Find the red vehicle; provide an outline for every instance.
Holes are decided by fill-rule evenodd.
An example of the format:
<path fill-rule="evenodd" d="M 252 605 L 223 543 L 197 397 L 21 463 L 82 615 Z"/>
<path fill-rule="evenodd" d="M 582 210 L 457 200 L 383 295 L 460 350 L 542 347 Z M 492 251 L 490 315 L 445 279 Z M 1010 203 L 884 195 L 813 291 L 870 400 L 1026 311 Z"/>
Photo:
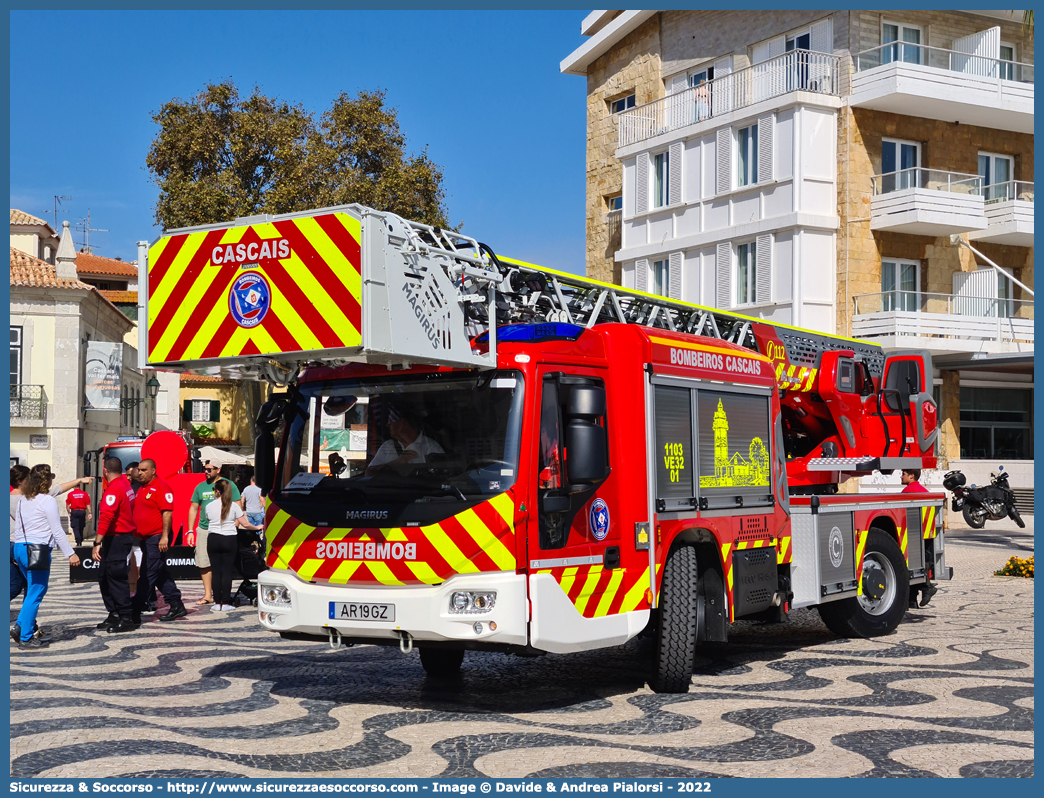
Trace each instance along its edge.
<path fill-rule="evenodd" d="M 743 618 L 784 620 L 791 608 L 816 606 L 830 629 L 843 636 L 885 635 L 899 624 L 916 588 L 951 576 L 944 560 L 941 494 L 837 495 L 839 482 L 860 473 L 935 466 L 936 413 L 930 393 L 931 361 L 927 352 L 886 356 L 877 346 L 750 319 L 502 259 L 476 241 L 357 206 L 174 233 L 154 244 L 148 266 L 149 293 L 167 298 L 149 314 L 149 359 L 168 367 L 265 378 L 286 385 L 259 413 L 255 465 L 267 501 L 268 570 L 261 577 L 259 612 L 262 626 L 290 638 L 416 646 L 429 673 L 455 672 L 468 649 L 560 653 L 617 645 L 646 630 L 657 638 L 650 683 L 658 692 L 686 691 L 698 643 L 726 640 L 730 622 Z M 294 285 L 309 285 L 308 305 L 321 309 L 344 286 L 357 305 L 338 304 L 346 323 L 304 328 L 309 311 Z M 197 313 L 224 335 L 200 341 L 161 322 Z M 209 301 L 190 310 L 170 304 L 190 292 Z M 245 241 L 244 254 L 270 254 L 244 266 L 230 242 Z"/>

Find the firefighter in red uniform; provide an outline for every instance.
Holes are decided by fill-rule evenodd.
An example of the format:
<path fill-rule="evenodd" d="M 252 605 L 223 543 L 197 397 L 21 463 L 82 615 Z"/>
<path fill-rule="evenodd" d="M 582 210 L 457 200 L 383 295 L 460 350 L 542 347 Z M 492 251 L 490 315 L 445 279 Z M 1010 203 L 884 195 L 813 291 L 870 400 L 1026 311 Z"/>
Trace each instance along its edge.
<path fill-rule="evenodd" d="M 163 595 L 169 606 L 169 611 L 160 617 L 160 621 L 171 621 L 187 616 L 187 611 L 182 601 L 181 594 L 167 568 L 165 553 L 168 549 L 171 537 L 173 509 L 173 492 L 169 485 L 157 476 L 155 463 L 150 458 L 140 461 L 138 472 L 141 487 L 138 491 L 134 503 L 134 520 L 143 555 L 133 606 L 134 613 L 140 613 L 144 608 L 153 586 Z"/>
<path fill-rule="evenodd" d="M 83 545 L 85 524 L 93 518 L 90 509 L 91 500 L 89 495 L 78 486 L 67 493 L 66 503 L 69 513 L 70 523 L 77 546 Z"/>
<path fill-rule="evenodd" d="M 91 559 L 101 563 L 100 588 L 102 597 L 109 615 L 96 627 L 114 634 L 135 630 L 140 626 L 140 614 L 133 611 L 128 580 L 128 563 L 134 541 L 133 503 L 134 494 L 128 481 L 122 474 L 122 464 L 118 457 L 106 457 L 103 466 L 108 485 L 101 499 L 98 526 Z"/>

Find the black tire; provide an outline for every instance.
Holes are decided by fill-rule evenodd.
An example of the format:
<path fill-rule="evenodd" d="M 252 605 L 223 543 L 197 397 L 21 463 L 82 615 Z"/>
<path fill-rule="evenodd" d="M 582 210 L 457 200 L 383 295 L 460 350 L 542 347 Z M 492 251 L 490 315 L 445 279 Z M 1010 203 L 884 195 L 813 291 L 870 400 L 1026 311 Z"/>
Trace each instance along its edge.
<path fill-rule="evenodd" d="M 697 623 L 698 575 L 695 549 L 690 546 L 683 546 L 672 552 L 667 561 L 662 580 L 659 614 L 659 622 L 650 687 L 657 693 L 686 693 L 690 684 L 694 662 Z"/>
<path fill-rule="evenodd" d="M 983 509 L 980 514 L 975 514 L 969 504 L 965 503 L 962 511 L 964 519 L 968 526 L 974 529 L 980 529 L 984 527 L 986 521 L 987 515 Z"/>
<path fill-rule="evenodd" d="M 427 674 L 434 677 L 449 678 L 457 676 L 461 668 L 465 653 L 464 649 L 449 649 L 420 647 L 419 652 L 421 663 Z"/>
<path fill-rule="evenodd" d="M 1025 528 L 1025 524 L 1018 510 L 1014 504 L 1012 504 L 1009 510 L 1008 516 L 1015 522 L 1019 528 Z"/>
<path fill-rule="evenodd" d="M 893 632 L 903 618 L 908 607 L 910 592 L 908 566 L 899 546 L 890 534 L 876 528 L 870 528 L 864 553 L 863 572 L 861 578 L 868 573 L 868 568 L 877 563 L 884 582 L 884 594 L 878 603 L 865 596 L 859 596 L 826 603 L 817 607 L 824 623 L 835 634 L 841 637 L 867 638 L 885 635 Z"/>

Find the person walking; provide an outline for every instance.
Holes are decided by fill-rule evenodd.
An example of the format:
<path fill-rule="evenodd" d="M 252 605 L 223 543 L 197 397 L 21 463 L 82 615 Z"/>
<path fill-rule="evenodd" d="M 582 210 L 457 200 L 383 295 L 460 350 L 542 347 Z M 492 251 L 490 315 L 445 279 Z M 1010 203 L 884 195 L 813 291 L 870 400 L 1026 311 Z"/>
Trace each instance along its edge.
<path fill-rule="evenodd" d="M 16 511 L 15 558 L 28 585 L 25 598 L 16 623 L 11 632 L 21 649 L 31 650 L 45 648 L 50 644 L 34 636 L 39 608 L 48 587 L 50 572 L 50 549 L 57 545 L 73 567 L 79 565 L 80 560 L 70 545 L 60 522 L 59 509 L 56 499 L 48 494 L 51 484 L 50 476 L 33 472 L 23 484 L 21 497 Z M 39 546 L 45 547 L 43 556 L 39 556 Z"/>
<path fill-rule="evenodd" d="M 204 464 L 205 481 L 197 485 L 190 502 L 187 530 L 196 530 L 195 549 L 195 563 L 199 567 L 205 595 L 195 604 L 202 606 L 214 603 L 212 587 L 212 569 L 207 542 L 209 522 L 206 512 L 200 511 L 215 499 L 214 486 L 220 475 L 221 465 L 215 461 L 207 460 Z M 229 482 L 234 500 L 242 510 L 242 498 L 238 489 L 233 483 Z M 198 530 L 195 524 L 198 518 Z"/>
<path fill-rule="evenodd" d="M 125 468 L 125 474 L 132 489 L 135 494 L 140 490 L 142 483 L 140 482 L 138 473 L 139 461 L 134 461 L 127 464 Z"/>
<path fill-rule="evenodd" d="M 150 459 L 144 459 L 139 463 L 138 474 L 142 484 L 133 503 L 133 518 L 136 536 L 141 544 L 143 557 L 135 595 L 132 604 L 132 612 L 142 613 L 153 586 L 163 595 L 169 607 L 168 613 L 159 617 L 161 621 L 171 621 L 187 616 L 180 591 L 167 570 L 165 553 L 168 549 L 171 536 L 173 509 L 173 492 L 169 485 L 157 476 L 155 462 Z"/>
<path fill-rule="evenodd" d="M 90 507 L 91 503 L 90 495 L 77 485 L 67 493 L 66 500 L 66 505 L 69 516 L 69 523 L 74 535 L 77 546 L 83 546 L 84 532 L 87 523 L 93 519 Z"/>
<path fill-rule="evenodd" d="M 234 502 L 232 491 L 234 485 L 226 479 L 219 479 L 213 484 L 215 498 L 203 508 L 208 520 L 208 552 L 213 574 L 213 587 L 215 602 L 213 609 L 217 611 L 226 611 L 234 609 L 231 602 L 231 591 L 236 553 L 238 549 L 237 528 L 243 526 L 245 519 L 244 511 Z"/>
<path fill-rule="evenodd" d="M 128 575 L 134 541 L 133 507 L 135 495 L 129 481 L 123 476 L 121 460 L 115 457 L 107 457 L 103 464 L 107 486 L 100 505 L 98 526 L 91 559 L 102 564 L 99 587 L 109 616 L 95 627 L 110 633 L 120 633 L 134 630 L 140 627 L 141 615 L 133 611 Z"/>
<path fill-rule="evenodd" d="M 264 519 L 264 506 L 261 488 L 257 487 L 255 477 L 251 476 L 249 485 L 242 492 L 245 513 L 248 521 L 253 527 L 262 528 Z"/>

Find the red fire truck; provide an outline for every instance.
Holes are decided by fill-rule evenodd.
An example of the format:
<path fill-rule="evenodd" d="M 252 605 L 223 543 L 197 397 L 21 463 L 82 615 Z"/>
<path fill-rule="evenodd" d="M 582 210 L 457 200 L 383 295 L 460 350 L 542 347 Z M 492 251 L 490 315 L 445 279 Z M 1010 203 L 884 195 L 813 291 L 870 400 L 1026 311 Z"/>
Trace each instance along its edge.
<path fill-rule="evenodd" d="M 453 673 L 468 649 L 563 653 L 617 645 L 643 632 L 656 637 L 650 685 L 663 693 L 687 690 L 698 643 L 726 640 L 731 621 L 755 618 L 783 621 L 791 609 L 816 606 L 831 631 L 844 636 L 878 636 L 895 630 L 917 590 L 952 573 L 945 563 L 941 494 L 838 494 L 839 483 L 859 474 L 935 466 L 936 413 L 929 353 L 884 354 L 879 347 L 659 297 L 498 257 L 478 240 L 358 206 L 341 207 L 168 232 L 139 257 L 147 290 L 149 362 L 166 368 L 269 381 L 281 388 L 258 415 L 255 464 L 267 501 L 268 570 L 261 577 L 259 617 L 264 628 L 295 639 L 416 646 L 429 674 Z"/>

